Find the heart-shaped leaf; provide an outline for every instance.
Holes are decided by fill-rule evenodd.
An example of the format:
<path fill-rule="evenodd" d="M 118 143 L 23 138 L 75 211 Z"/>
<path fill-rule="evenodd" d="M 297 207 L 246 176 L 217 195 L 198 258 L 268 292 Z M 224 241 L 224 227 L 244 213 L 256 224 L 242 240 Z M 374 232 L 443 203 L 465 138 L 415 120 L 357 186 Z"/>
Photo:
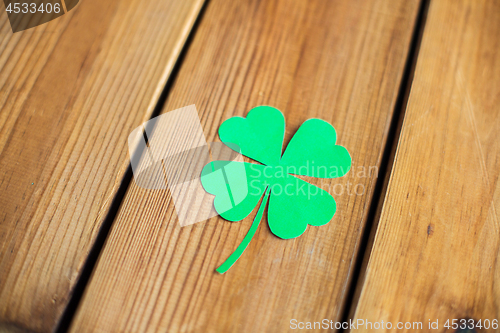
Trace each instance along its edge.
<path fill-rule="evenodd" d="M 203 168 L 200 179 L 205 190 L 209 193 L 215 195 L 214 206 L 219 215 L 225 219 L 231 221 L 239 221 L 247 217 L 255 207 L 262 196 L 267 185 L 263 177 L 266 166 L 257 164 L 232 161 L 215 161 L 209 163 Z"/>
<path fill-rule="evenodd" d="M 234 143 L 240 148 L 241 154 L 269 166 L 274 166 L 278 165 L 282 152 L 282 147 L 285 129 L 285 120 L 283 114 L 275 108 L 268 106 L 260 106 L 251 110 L 246 118 L 238 117 L 233 117 L 225 121 L 219 128 L 219 135 L 222 142 L 227 143 Z"/>
<path fill-rule="evenodd" d="M 287 174 L 286 177 L 276 178 L 271 186 L 271 193 L 269 201 L 268 216 L 268 223 L 271 230 L 275 235 L 283 239 L 289 239 L 297 237 L 301 235 L 306 231 L 307 225 L 320 226 L 327 224 L 333 217 L 336 211 L 336 203 L 334 199 L 328 192 L 301 179 Z"/>
<path fill-rule="evenodd" d="M 344 176 L 350 170 L 351 164 L 351 158 L 346 148 L 336 145 L 336 131 L 332 125 L 323 120 L 312 118 L 304 122 L 295 134 L 288 145 L 280 161 L 280 165 L 286 167 L 288 173 L 319 178 L 335 178 Z"/>

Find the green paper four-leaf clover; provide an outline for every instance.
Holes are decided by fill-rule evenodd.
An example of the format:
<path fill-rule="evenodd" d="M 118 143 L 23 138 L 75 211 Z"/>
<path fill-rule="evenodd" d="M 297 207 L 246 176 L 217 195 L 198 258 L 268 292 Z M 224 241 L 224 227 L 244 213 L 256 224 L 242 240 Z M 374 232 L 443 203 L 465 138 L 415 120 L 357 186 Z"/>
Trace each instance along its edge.
<path fill-rule="evenodd" d="M 204 189 L 215 196 L 214 205 L 218 215 L 230 221 L 240 221 L 250 214 L 264 196 L 251 228 L 238 248 L 217 270 L 220 274 L 226 272 L 241 255 L 254 235 L 260 222 L 269 197 L 268 222 L 271 232 L 280 238 L 287 239 L 298 237 L 304 233 L 308 225 L 319 226 L 327 224 L 336 213 L 336 202 L 328 192 L 291 174 L 323 178 L 334 178 L 341 177 L 349 171 L 351 166 L 351 157 L 345 148 L 336 144 L 336 132 L 332 125 L 320 119 L 308 119 L 302 124 L 293 137 L 282 156 L 282 149 L 285 130 L 285 120 L 283 115 L 278 109 L 268 106 L 260 106 L 251 110 L 246 118 L 234 117 L 227 120 L 219 127 L 220 140 L 232 149 L 237 150 L 238 146 L 241 154 L 263 164 L 241 162 L 217 161 L 208 163 L 202 171 L 201 180 Z"/>

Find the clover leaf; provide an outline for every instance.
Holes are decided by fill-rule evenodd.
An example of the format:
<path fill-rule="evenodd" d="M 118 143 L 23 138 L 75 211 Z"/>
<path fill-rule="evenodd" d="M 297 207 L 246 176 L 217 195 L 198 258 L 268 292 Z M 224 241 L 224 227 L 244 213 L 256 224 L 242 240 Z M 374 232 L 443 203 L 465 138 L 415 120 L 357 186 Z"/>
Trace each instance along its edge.
<path fill-rule="evenodd" d="M 220 140 L 233 149 L 239 147 L 241 154 L 263 164 L 240 162 L 216 161 L 208 163 L 202 171 L 201 180 L 204 189 L 215 196 L 214 206 L 219 215 L 229 221 L 240 221 L 249 215 L 262 199 L 259 209 L 248 233 L 236 250 L 216 271 L 222 274 L 226 272 L 242 254 L 253 237 L 258 227 L 269 199 L 268 222 L 271 232 L 282 239 L 296 238 L 304 233 L 308 225 L 319 226 L 327 224 L 333 217 L 336 211 L 336 202 L 328 192 L 292 175 L 298 175 L 322 178 L 335 178 L 344 176 L 351 168 L 351 157 L 345 148 L 336 144 L 336 132 L 332 125 L 320 119 L 309 119 L 303 123 L 292 138 L 283 154 L 282 149 L 285 130 L 285 118 L 278 109 L 268 106 L 260 106 L 251 110 L 246 118 L 234 117 L 227 120 L 219 128 Z"/>

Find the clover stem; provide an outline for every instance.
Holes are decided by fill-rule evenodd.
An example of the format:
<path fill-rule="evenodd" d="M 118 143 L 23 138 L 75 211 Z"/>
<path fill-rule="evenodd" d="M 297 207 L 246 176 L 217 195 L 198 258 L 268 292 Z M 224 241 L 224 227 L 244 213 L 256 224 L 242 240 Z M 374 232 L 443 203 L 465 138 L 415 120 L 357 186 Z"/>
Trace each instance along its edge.
<path fill-rule="evenodd" d="M 245 250 L 252 239 L 253 238 L 262 218 L 266 204 L 267 204 L 270 188 L 268 187 L 265 193 L 264 197 L 252 224 L 248 232 L 240 244 L 237 248 L 222 265 L 217 268 L 216 271 L 221 274 L 223 274 L 232 267 L 232 266 L 240 257 Z"/>

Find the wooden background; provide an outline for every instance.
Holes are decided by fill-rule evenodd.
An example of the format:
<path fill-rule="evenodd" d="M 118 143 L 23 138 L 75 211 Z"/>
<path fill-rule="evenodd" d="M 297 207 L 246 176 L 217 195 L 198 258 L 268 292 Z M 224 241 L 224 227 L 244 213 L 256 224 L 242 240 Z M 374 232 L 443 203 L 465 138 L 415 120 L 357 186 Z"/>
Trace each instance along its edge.
<path fill-rule="evenodd" d="M 500 164 L 500 1 L 488 0 L 266 0 L 157 0 L 82 0 L 74 10 L 42 26 L 13 34 L 5 13 L 0 16 L 0 332 L 290 332 L 290 320 L 307 321 L 363 319 L 373 322 L 423 322 L 423 331 L 428 331 L 428 320 L 439 320 L 442 333 L 447 319 L 500 319 L 500 270 L 496 265 L 499 256 Z M 286 120 L 285 145 L 304 121 L 313 116 L 330 122 L 338 132 L 338 144 L 347 147 L 353 159 L 352 170 L 343 178 L 329 180 L 307 179 L 313 184 L 345 189 L 335 196 L 338 212 L 327 226 L 310 228 L 299 238 L 284 241 L 271 234 L 264 220 L 244 254 L 224 276 L 214 271 L 234 250 L 248 231 L 257 210 L 241 222 L 231 223 L 217 217 L 181 229 L 169 191 L 140 189 L 130 175 L 127 134 L 152 117 L 195 103 L 207 142 L 219 141 L 217 131 L 221 123 L 232 116 L 244 116 L 253 106 L 272 105 L 284 112 Z M 474 331 L 499 331 L 482 327 Z M 372 331 L 365 326 L 354 331 Z"/>

